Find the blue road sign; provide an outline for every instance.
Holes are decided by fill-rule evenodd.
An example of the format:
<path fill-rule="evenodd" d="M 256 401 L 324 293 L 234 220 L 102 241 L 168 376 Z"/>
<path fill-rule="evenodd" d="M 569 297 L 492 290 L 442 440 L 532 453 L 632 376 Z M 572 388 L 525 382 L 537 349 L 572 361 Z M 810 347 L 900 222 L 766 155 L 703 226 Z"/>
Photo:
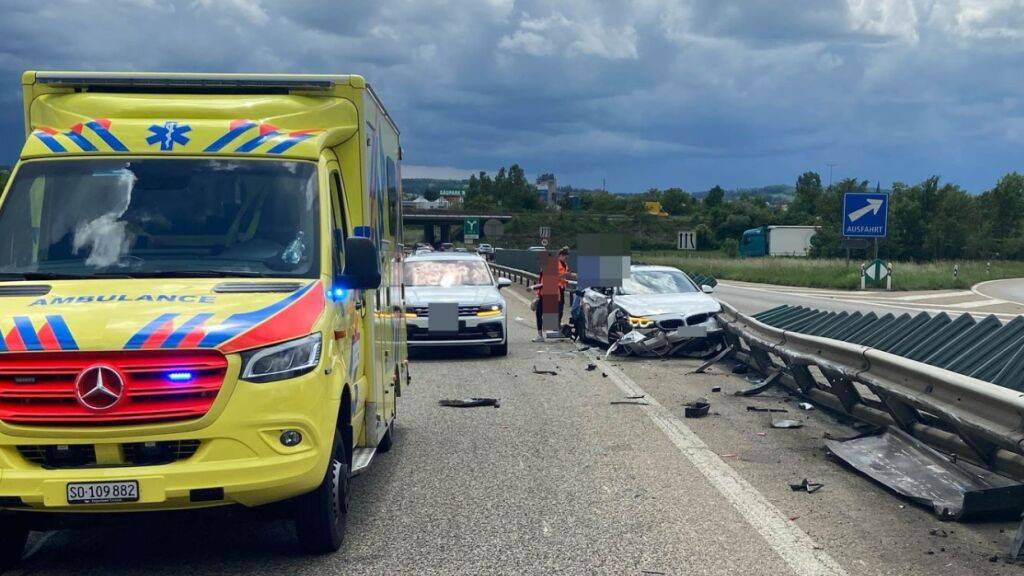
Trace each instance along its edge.
<path fill-rule="evenodd" d="M 846 193 L 844 197 L 842 236 L 851 237 L 885 237 L 887 233 L 887 222 L 888 194 L 880 193 Z"/>

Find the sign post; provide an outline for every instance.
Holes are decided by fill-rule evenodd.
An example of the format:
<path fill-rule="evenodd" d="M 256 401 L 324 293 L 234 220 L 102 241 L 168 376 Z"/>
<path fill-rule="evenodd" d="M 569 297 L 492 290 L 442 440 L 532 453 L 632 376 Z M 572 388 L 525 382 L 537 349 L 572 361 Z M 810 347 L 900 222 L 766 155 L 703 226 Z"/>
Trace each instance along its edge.
<path fill-rule="evenodd" d="M 694 232 L 689 230 L 678 231 L 677 236 L 677 250 L 696 250 L 696 237 Z"/>
<path fill-rule="evenodd" d="M 889 195 L 876 190 L 876 193 L 848 193 L 844 194 L 842 234 L 845 237 L 875 238 L 875 258 L 878 259 L 878 238 L 883 238 L 887 236 L 887 220 Z"/>
<path fill-rule="evenodd" d="M 541 226 L 539 229 L 539 233 L 540 243 L 542 246 L 547 247 L 549 242 L 550 234 L 551 231 L 549 226 Z"/>
<path fill-rule="evenodd" d="M 464 220 L 463 231 L 464 238 L 467 242 L 478 239 L 480 235 L 480 221 L 476 218 L 468 218 Z"/>

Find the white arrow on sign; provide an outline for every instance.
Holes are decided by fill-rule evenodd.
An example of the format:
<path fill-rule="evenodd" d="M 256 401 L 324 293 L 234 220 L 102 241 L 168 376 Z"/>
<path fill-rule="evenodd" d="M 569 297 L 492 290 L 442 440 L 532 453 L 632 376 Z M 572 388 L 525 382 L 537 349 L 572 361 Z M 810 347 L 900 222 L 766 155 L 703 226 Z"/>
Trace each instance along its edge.
<path fill-rule="evenodd" d="M 881 199 L 874 198 L 872 199 L 867 199 L 868 205 L 851 213 L 847 216 L 851 222 L 855 222 L 869 212 L 873 212 L 876 216 L 882 206 L 883 200 Z"/>

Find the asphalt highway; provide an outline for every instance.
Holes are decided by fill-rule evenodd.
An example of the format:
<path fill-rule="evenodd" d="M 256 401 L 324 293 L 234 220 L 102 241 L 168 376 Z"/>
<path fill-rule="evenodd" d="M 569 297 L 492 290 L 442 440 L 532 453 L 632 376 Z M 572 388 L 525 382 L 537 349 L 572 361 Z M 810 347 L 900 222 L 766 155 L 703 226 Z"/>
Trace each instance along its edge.
<path fill-rule="evenodd" d="M 988 560 L 1006 549 L 1017 525 L 1010 521 L 961 524 L 939 522 L 928 510 L 901 499 L 824 455 L 822 434 L 847 435 L 855 432 L 820 410 L 804 411 L 778 392 L 745 399 L 730 394 L 752 384 L 723 364 L 702 375 L 690 374 L 698 360 L 602 359 L 597 348 L 581 352 L 570 342 L 529 343 L 534 332 L 523 291 L 509 289 L 511 347 L 507 358 L 492 358 L 482 350 L 433 350 L 414 354 L 413 382 L 400 399 L 395 447 L 356 479 L 347 539 L 340 553 L 312 558 L 297 552 L 289 524 L 281 521 L 235 521 L 219 518 L 145 518 L 129 526 L 95 527 L 36 535 L 25 563 L 10 574 L 40 575 L 327 574 L 489 574 L 854 575 L 1017 574 L 1021 567 Z M 805 423 L 802 429 L 772 430 L 768 414 L 747 411 L 747 406 L 774 407 Z M 500 397 L 501 408 L 456 409 L 437 406 L 439 398 Z M 711 400 L 711 416 L 684 420 L 683 405 L 703 396 Z M 814 494 L 792 491 L 789 486 L 806 478 L 826 485 Z M 771 297 L 749 290 L 745 307 L 772 305 Z M 723 286 L 720 298 L 736 296 Z M 535 374 L 535 370 L 554 370 L 556 375 Z"/>

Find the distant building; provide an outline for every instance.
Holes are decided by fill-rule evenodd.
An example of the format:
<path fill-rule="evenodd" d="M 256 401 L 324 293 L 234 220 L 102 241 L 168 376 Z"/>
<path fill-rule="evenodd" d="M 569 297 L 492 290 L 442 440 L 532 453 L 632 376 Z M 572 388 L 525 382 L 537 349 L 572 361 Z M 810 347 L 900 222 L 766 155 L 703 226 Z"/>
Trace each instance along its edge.
<path fill-rule="evenodd" d="M 458 208 L 462 206 L 466 191 L 462 189 L 447 189 L 439 191 L 439 199 L 445 203 L 445 207 L 450 208 Z"/>
<path fill-rule="evenodd" d="M 536 184 L 538 196 L 541 202 L 550 206 L 557 206 L 558 202 L 558 196 L 557 181 L 553 174 L 546 174 L 537 178 Z"/>
<path fill-rule="evenodd" d="M 446 208 L 448 205 L 446 201 L 442 198 L 431 202 L 422 196 L 418 196 L 415 200 L 407 201 L 403 201 L 403 208 L 418 210 L 434 210 Z"/>

